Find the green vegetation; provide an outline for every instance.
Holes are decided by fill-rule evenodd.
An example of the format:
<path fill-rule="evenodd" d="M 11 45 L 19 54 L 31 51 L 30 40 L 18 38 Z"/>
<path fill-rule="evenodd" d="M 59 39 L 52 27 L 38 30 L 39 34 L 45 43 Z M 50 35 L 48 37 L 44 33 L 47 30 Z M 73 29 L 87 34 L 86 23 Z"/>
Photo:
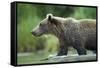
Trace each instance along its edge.
<path fill-rule="evenodd" d="M 32 30 L 32 29 L 36 28 L 36 27 L 39 23 L 39 22 L 45 18 L 46 14 L 51 13 L 56 16 L 65 17 L 70 17 L 70 16 L 75 18 L 78 19 L 87 18 L 91 18 L 96 19 L 96 8 L 88 7 L 80 7 L 64 6 L 60 6 L 54 5 L 56 6 L 51 5 L 47 5 L 31 4 L 26 4 L 18 3 L 17 8 L 17 43 L 18 41 L 17 49 L 18 53 L 28 52 L 35 53 L 35 55 L 32 54 L 31 56 L 22 56 L 18 57 L 18 64 L 28 63 L 28 64 L 32 62 L 33 64 L 34 60 L 34 59 L 38 59 L 38 60 L 48 56 L 50 54 L 57 52 L 58 46 L 59 46 L 58 39 L 56 37 L 49 35 L 45 38 L 44 36 L 38 37 L 32 36 L 31 32 Z M 40 52 L 39 51 L 43 52 L 43 55 L 36 55 Z M 40 56 L 42 57 L 39 57 Z"/>
<path fill-rule="evenodd" d="M 85 18 L 89 19 L 87 18 L 96 19 L 96 9 L 95 8 L 85 7 L 80 7 L 78 8 L 77 9 L 73 15 L 74 18 L 79 19 L 85 19 L 83 18 L 87 19 Z"/>
<path fill-rule="evenodd" d="M 36 54 L 32 53 L 34 54 L 30 54 L 27 56 L 18 56 L 18 64 L 32 64 L 43 63 L 47 63 L 47 61 L 41 61 L 45 59 L 45 57 L 49 56 L 47 55 L 49 54 L 44 55 L 46 54 Z"/>

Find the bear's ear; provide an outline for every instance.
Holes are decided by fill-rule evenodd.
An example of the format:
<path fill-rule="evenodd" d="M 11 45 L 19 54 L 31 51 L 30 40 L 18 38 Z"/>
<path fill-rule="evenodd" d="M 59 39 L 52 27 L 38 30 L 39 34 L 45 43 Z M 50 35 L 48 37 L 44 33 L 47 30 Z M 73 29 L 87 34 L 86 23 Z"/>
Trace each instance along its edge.
<path fill-rule="evenodd" d="M 51 14 L 47 14 L 47 16 L 46 16 L 49 21 L 51 21 L 53 17 L 53 15 Z"/>
<path fill-rule="evenodd" d="M 47 18 L 49 22 L 50 21 L 51 24 L 57 25 L 57 20 L 55 19 L 54 18 L 52 14 L 47 14 Z"/>

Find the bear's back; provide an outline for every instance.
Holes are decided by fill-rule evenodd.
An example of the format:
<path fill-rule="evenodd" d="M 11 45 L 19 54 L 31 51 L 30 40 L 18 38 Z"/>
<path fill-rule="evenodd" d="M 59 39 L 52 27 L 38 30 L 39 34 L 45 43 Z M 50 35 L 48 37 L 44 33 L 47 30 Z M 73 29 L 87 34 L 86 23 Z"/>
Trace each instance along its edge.
<path fill-rule="evenodd" d="M 65 32 L 67 36 L 65 37 L 69 37 L 72 38 L 74 36 L 79 36 L 80 34 L 81 37 L 81 41 L 83 39 L 84 40 L 88 38 L 89 37 L 90 39 L 90 36 L 92 40 L 92 38 L 96 38 L 96 20 L 90 19 L 83 19 L 77 20 L 73 18 L 67 18 L 65 24 L 64 22 L 65 27 L 65 31 L 67 32 Z"/>
<path fill-rule="evenodd" d="M 90 19 L 81 19 L 83 20 L 79 20 L 80 26 L 84 28 L 94 28 L 95 30 L 96 26 L 96 20 Z"/>

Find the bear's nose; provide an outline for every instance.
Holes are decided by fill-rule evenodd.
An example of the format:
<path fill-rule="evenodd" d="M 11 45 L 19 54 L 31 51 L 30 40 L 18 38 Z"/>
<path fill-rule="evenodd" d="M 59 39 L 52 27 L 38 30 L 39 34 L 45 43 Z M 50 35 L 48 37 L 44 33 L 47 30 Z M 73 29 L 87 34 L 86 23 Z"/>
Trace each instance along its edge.
<path fill-rule="evenodd" d="M 34 32 L 30 32 L 34 35 L 36 35 L 36 33 Z"/>

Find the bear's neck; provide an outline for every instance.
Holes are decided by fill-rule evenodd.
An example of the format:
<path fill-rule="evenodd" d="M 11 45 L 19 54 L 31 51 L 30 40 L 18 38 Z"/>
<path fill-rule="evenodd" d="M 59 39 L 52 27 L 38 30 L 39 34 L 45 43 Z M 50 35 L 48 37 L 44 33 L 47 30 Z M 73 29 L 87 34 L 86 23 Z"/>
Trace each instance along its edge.
<path fill-rule="evenodd" d="M 63 24 L 62 24 L 55 26 L 55 28 L 53 30 L 52 34 L 59 38 L 60 39 L 64 39 L 65 37 L 65 30 L 64 32 L 65 28 Z"/>

